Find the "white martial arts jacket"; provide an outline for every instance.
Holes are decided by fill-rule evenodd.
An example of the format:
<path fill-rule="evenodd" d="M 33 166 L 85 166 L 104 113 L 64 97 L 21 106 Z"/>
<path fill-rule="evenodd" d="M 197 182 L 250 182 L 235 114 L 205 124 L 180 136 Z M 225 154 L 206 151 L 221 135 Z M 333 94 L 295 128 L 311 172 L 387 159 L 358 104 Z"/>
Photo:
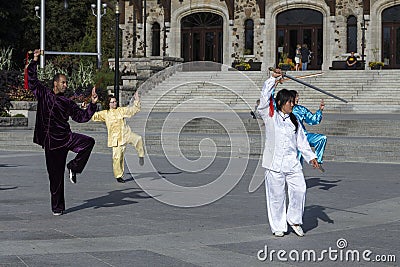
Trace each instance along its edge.
<path fill-rule="evenodd" d="M 285 172 L 301 170 L 301 165 L 297 157 L 298 150 L 300 151 L 306 162 L 309 162 L 316 157 L 315 153 L 311 150 L 305 134 L 299 121 L 297 133 L 295 131 L 295 127 L 291 121 L 288 114 L 284 114 L 280 111 L 275 110 L 272 117 L 269 116 L 269 107 L 270 97 L 274 94 L 276 78 L 271 76 L 264 84 L 261 93 L 260 104 L 258 108 L 259 113 L 263 119 L 265 126 L 266 141 L 263 156 L 262 166 L 267 169 L 277 172 Z"/>

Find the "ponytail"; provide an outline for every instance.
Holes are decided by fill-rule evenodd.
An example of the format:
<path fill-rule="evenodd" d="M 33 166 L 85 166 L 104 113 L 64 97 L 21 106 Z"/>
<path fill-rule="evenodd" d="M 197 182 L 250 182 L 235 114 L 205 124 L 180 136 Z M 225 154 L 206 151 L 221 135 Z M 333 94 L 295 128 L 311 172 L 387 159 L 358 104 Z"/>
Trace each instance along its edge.
<path fill-rule="evenodd" d="M 290 113 L 289 115 L 290 119 L 294 125 L 295 127 L 295 131 L 297 134 L 298 126 L 298 121 L 296 117 L 293 113 Z"/>

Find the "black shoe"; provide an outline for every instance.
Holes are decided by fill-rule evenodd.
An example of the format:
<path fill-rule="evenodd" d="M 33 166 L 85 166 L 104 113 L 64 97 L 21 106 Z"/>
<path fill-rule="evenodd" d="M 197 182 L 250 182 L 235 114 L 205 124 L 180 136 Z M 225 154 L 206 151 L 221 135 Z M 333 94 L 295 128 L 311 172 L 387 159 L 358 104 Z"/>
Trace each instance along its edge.
<path fill-rule="evenodd" d="M 53 215 L 55 216 L 59 216 L 63 215 L 63 211 L 53 211 Z"/>
<path fill-rule="evenodd" d="M 144 165 L 144 157 L 139 157 L 139 165 L 142 166 Z"/>
<path fill-rule="evenodd" d="M 115 180 L 119 183 L 125 183 L 125 180 L 121 178 L 118 178 Z"/>
<path fill-rule="evenodd" d="M 76 184 L 77 180 L 76 175 L 77 174 L 70 169 L 68 169 L 69 171 L 69 178 L 71 182 L 71 183 Z"/>

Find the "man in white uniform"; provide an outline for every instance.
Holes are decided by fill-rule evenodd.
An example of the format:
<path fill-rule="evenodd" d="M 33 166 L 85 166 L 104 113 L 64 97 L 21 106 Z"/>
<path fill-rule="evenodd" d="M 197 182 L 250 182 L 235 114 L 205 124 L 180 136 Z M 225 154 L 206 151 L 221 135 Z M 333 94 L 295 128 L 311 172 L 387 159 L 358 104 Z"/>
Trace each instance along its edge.
<path fill-rule="evenodd" d="M 268 217 L 271 229 L 275 236 L 282 237 L 287 230 L 288 223 L 299 237 L 304 235 L 301 227 L 305 201 L 306 190 L 306 186 L 301 164 L 297 156 L 298 151 L 301 152 L 305 160 L 311 164 L 314 168 L 318 168 L 318 164 L 315 153 L 311 149 L 303 130 L 296 118 L 291 112 L 294 104 L 294 98 L 292 94 L 289 90 L 285 89 L 280 90 L 275 99 L 273 99 L 275 87 L 281 82 L 282 74 L 280 69 L 275 69 L 268 80 L 264 84 L 262 91 L 258 110 L 265 124 L 266 139 L 262 165 L 266 169 L 265 179 Z M 285 186 L 286 182 L 288 186 L 288 206 L 286 210 L 286 197 Z"/>

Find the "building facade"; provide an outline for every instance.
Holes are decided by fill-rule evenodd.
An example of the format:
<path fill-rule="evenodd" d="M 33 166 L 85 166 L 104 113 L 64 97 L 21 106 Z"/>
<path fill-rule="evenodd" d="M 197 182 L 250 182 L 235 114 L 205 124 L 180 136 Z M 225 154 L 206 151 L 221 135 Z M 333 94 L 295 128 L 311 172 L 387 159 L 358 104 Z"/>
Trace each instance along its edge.
<path fill-rule="evenodd" d="M 121 24 L 123 42 L 120 69 L 124 69 L 129 74 L 138 75 L 140 66 L 150 74 L 158 65 L 161 69 L 176 62 L 211 61 L 230 66 L 237 60 L 242 60 L 261 63 L 261 71 L 271 66 L 275 66 L 285 58 L 294 59 L 296 44 L 306 44 L 313 54 L 308 69 L 321 70 L 329 69 L 334 61 L 344 60 L 351 51 L 364 58 L 367 66 L 369 61 L 381 61 L 385 63 L 385 68 L 400 68 L 400 2 L 391 0 L 228 0 L 124 0 Z"/>

